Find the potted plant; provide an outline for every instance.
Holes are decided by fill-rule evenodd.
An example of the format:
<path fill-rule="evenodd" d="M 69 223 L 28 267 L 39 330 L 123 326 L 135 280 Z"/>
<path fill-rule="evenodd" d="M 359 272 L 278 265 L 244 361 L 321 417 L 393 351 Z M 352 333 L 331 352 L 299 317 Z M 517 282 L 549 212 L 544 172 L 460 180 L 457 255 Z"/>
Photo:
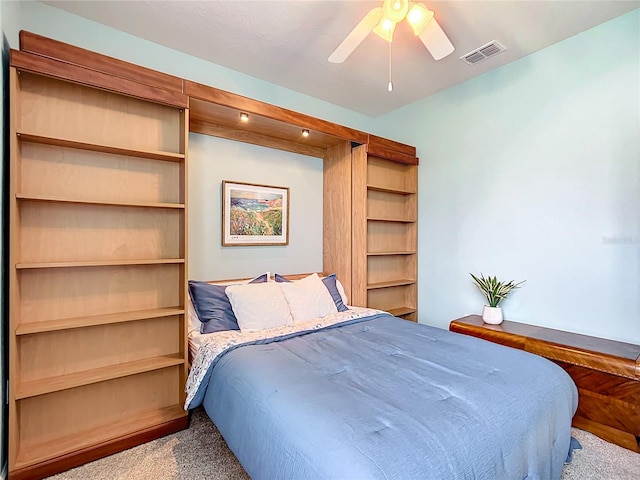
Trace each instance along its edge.
<path fill-rule="evenodd" d="M 470 273 L 475 283 L 482 292 L 489 304 L 484 306 L 482 318 L 485 323 L 494 324 L 498 324 L 502 323 L 503 319 L 502 309 L 499 305 L 502 300 L 506 298 L 511 291 L 519 286 L 527 280 L 516 283 L 512 280 L 508 282 L 498 281 L 496 277 L 489 276 L 485 278 L 482 274 L 478 277 Z"/>

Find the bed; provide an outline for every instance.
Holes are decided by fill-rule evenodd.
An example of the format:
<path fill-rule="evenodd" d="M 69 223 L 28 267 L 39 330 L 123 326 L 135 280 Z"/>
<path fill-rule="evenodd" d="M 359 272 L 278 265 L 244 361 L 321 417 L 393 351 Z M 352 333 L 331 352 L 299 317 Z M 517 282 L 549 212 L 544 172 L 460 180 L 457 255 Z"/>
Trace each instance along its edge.
<path fill-rule="evenodd" d="M 577 390 L 564 370 L 542 357 L 459 334 L 399 319 L 379 310 L 346 306 L 346 297 L 327 288 L 333 301 L 339 295 L 343 307 L 326 315 L 294 321 L 264 329 L 246 328 L 191 335 L 198 345 L 188 379 L 186 408 L 191 409 L 202 405 L 252 479 L 559 479 L 570 447 L 571 420 L 577 406 Z M 278 282 L 267 281 L 264 286 L 254 286 L 246 290 L 277 292 Z M 301 306 L 293 295 L 290 312 Z M 233 312 L 243 306 L 231 301 Z"/>

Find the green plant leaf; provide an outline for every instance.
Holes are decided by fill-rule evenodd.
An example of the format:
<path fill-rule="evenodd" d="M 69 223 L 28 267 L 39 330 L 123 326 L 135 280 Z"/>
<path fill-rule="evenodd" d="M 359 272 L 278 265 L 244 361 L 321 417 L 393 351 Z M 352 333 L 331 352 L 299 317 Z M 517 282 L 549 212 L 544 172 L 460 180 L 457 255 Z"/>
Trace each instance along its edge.
<path fill-rule="evenodd" d="M 498 281 L 497 276 L 489 276 L 485 278 L 482 272 L 479 277 L 471 273 L 470 274 L 478 288 L 479 288 L 487 300 L 489 307 L 497 307 L 502 300 L 507 297 L 512 290 L 520 287 L 526 280 L 517 283 L 512 280 L 508 282 L 504 282 Z"/>

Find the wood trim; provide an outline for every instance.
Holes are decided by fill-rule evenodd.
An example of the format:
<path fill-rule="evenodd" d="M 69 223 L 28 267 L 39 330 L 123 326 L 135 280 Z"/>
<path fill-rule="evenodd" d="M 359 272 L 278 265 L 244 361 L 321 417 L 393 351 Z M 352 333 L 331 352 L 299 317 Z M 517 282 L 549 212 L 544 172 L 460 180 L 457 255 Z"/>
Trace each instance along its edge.
<path fill-rule="evenodd" d="M 416 157 L 416 148 L 412 146 L 395 141 L 370 134 L 368 142 L 369 146 L 373 146 L 375 148 L 382 148 L 387 150 L 391 150 L 411 156 Z"/>
<path fill-rule="evenodd" d="M 366 220 L 367 212 L 367 160 L 366 145 L 356 147 L 352 151 L 352 198 L 351 202 L 352 224 L 352 286 L 351 303 L 356 306 L 368 307 L 366 288 L 368 272 L 367 249 L 367 224 Z"/>
<path fill-rule="evenodd" d="M 63 80 L 109 91 L 175 107 L 182 108 L 187 108 L 187 97 L 181 93 L 171 92 L 123 78 L 115 77 L 111 75 L 44 57 L 11 49 L 10 65 L 20 71 L 22 70 Z"/>
<path fill-rule="evenodd" d="M 579 348 L 545 340 L 541 340 L 532 338 L 526 340 L 525 350 L 553 360 L 559 361 L 600 371 L 635 380 L 636 365 L 632 364 L 627 360 L 600 352 L 584 350 Z"/>
<path fill-rule="evenodd" d="M 84 49 L 23 30 L 19 32 L 20 50 L 26 52 L 46 57 L 125 79 L 132 80 L 147 85 L 182 94 L 183 84 L 183 79 L 101 54 Z"/>
<path fill-rule="evenodd" d="M 189 418 L 186 412 L 184 416 L 147 429 L 104 442 L 93 446 L 84 448 L 75 452 L 63 455 L 50 460 L 9 472 L 9 480 L 32 480 L 41 479 L 107 456 L 117 453 L 188 428 L 189 424 Z"/>
<path fill-rule="evenodd" d="M 394 151 L 387 148 L 382 147 L 375 144 L 367 144 L 367 153 L 371 156 L 382 158 L 388 160 L 411 165 L 419 165 L 419 160 L 417 157 L 400 152 Z"/>
<path fill-rule="evenodd" d="M 357 130 L 313 117 L 253 99 L 187 80 L 184 80 L 184 93 L 189 96 L 233 108 L 245 112 L 284 122 L 289 124 L 323 133 L 359 143 L 367 143 L 369 134 Z"/>

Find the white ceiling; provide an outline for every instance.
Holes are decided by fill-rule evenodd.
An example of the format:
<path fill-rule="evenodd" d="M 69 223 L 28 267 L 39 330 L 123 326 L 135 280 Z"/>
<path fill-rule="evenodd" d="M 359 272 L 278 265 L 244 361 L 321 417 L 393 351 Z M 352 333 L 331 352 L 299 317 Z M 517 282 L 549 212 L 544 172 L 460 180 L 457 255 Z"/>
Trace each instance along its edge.
<path fill-rule="evenodd" d="M 258 0 L 213 1 L 45 1 L 50 5 L 128 33 L 234 70 L 370 116 L 378 116 L 448 87 L 506 64 L 639 7 L 640 0 L 507 0 L 497 1 L 475 0 L 422 1 L 435 12 L 436 18 L 456 48 L 452 55 L 435 62 L 419 39 L 414 37 L 406 23 L 398 24 L 393 43 L 393 92 L 387 92 L 389 63 L 388 43 L 371 33 L 343 64 L 331 64 L 326 59 L 371 8 L 381 5 L 381 1 L 294 0 L 284 1 Z M 459 57 L 493 40 L 505 46 L 508 50 L 472 66 L 460 61 Z M 582 58 L 574 58 L 575 62 L 589 62 L 589 52 Z"/>

